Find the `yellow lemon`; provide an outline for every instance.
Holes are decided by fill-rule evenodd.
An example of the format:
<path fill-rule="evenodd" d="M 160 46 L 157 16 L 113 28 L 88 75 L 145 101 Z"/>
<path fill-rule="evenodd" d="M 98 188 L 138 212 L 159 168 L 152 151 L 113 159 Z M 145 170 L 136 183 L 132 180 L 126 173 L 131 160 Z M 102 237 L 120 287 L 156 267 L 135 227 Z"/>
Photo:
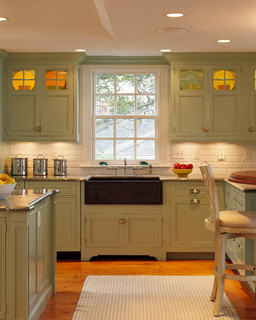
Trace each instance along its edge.
<path fill-rule="evenodd" d="M 11 184 L 15 184 L 16 183 L 14 178 L 10 177 L 9 176 L 8 182 L 9 180 Z"/>
<path fill-rule="evenodd" d="M 4 184 L 10 184 L 12 183 L 8 180 L 6 180 L 5 179 Z"/>
<path fill-rule="evenodd" d="M 4 183 L 4 181 L 2 180 L 0 180 L 0 185 L 3 185 Z"/>
<path fill-rule="evenodd" d="M 4 173 L 0 175 L 0 179 L 4 181 L 9 179 L 9 176 L 6 174 Z"/>

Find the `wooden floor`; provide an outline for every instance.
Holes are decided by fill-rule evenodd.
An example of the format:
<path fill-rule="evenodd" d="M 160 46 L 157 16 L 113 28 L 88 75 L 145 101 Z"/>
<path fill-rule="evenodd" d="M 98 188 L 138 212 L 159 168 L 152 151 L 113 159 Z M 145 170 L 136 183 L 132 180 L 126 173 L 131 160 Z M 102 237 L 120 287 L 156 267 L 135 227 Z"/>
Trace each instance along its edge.
<path fill-rule="evenodd" d="M 57 266 L 57 272 L 56 293 L 49 302 L 46 308 L 42 314 L 39 320 L 51 320 L 56 319 L 67 320 L 71 320 L 77 304 L 83 284 L 87 275 L 138 275 L 142 274 L 151 275 L 212 275 L 213 265 L 213 260 L 179 260 L 157 261 L 144 260 L 140 261 L 136 260 L 123 260 L 117 261 L 105 260 L 103 261 L 84 262 L 76 261 L 58 261 Z M 256 319 L 256 297 L 253 293 L 236 281 L 227 281 L 225 285 L 225 291 L 242 320 Z"/>

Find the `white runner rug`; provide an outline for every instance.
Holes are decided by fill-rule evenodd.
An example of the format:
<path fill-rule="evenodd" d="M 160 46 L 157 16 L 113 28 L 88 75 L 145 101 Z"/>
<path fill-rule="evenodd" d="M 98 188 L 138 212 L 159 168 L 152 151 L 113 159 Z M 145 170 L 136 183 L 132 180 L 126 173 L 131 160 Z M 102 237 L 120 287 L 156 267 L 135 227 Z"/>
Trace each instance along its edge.
<path fill-rule="evenodd" d="M 73 316 L 73 320 L 194 320 L 223 319 L 227 320 L 234 319 L 240 319 L 231 303 L 224 293 L 222 308 L 223 315 L 217 318 L 213 317 L 214 302 L 209 301 L 213 283 L 213 276 L 168 276 L 136 275 L 134 276 L 88 276 L 84 284 L 75 312 Z"/>

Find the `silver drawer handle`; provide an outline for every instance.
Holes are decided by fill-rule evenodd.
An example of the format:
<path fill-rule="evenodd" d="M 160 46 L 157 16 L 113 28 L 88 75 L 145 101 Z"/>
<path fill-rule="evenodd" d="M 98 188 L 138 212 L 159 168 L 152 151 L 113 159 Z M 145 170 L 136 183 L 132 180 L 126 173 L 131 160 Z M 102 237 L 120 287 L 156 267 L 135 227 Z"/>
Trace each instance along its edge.
<path fill-rule="evenodd" d="M 200 200 L 196 199 L 192 199 L 191 198 L 190 203 L 195 204 L 199 204 L 200 202 Z"/>
<path fill-rule="evenodd" d="M 199 194 L 200 192 L 201 191 L 195 188 L 194 189 L 190 189 L 190 193 L 193 194 Z"/>

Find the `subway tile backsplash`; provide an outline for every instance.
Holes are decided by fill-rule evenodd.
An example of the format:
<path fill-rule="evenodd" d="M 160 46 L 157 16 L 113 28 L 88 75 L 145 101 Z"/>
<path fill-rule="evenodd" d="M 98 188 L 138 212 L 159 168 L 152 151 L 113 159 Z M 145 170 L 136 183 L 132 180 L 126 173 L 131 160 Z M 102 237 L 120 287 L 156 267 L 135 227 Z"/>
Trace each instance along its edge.
<path fill-rule="evenodd" d="M 172 143 L 168 146 L 169 154 L 168 163 L 157 166 L 153 166 L 153 174 L 161 174 L 163 175 L 170 174 L 174 175 L 171 169 L 175 162 L 186 163 L 193 163 L 194 169 L 189 177 L 196 177 L 200 176 L 199 164 L 205 161 L 211 164 L 214 174 L 216 178 L 224 178 L 229 176 L 231 172 L 235 171 L 256 169 L 256 144 L 250 143 Z M 7 152 L 8 156 L 5 161 L 7 165 L 9 173 L 11 172 L 11 158 L 17 155 L 22 155 L 28 158 L 28 175 L 33 174 L 33 159 L 42 154 L 48 161 L 48 171 L 50 175 L 53 174 L 54 159 L 58 156 L 63 156 L 67 161 L 67 169 L 68 175 L 82 176 L 90 174 L 99 174 L 107 172 L 106 168 L 90 167 L 83 167 L 82 158 L 82 142 L 68 143 L 35 143 L 25 142 L 23 143 L 8 143 Z M 145 168 L 145 173 L 147 173 Z"/>

